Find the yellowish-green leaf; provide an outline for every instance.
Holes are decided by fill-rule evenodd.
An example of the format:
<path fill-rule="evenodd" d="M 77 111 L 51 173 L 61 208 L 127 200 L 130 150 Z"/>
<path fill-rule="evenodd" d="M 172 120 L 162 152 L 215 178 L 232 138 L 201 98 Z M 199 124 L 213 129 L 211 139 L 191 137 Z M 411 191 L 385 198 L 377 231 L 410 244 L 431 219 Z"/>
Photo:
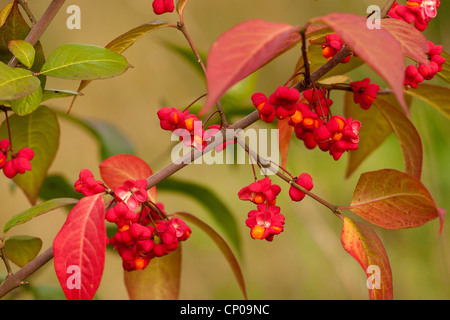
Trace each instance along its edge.
<path fill-rule="evenodd" d="M 130 66 L 125 58 L 121 55 L 111 50 L 97 46 L 84 44 L 63 44 L 53 51 L 46 62 L 41 69 L 41 73 L 48 76 L 65 79 L 78 80 L 91 80 L 111 78 L 119 75 L 125 72 Z"/>
<path fill-rule="evenodd" d="M 425 83 L 421 83 L 418 88 L 414 89 L 410 89 L 406 91 L 406 95 L 407 94 L 420 99 L 426 102 L 440 112 L 445 116 L 450 119 L 450 88 L 442 86 L 429 84 Z"/>
<path fill-rule="evenodd" d="M 13 4 L 13 2 L 8 4 L 0 11 L 0 29 L 3 26 L 8 16 L 11 11 Z"/>
<path fill-rule="evenodd" d="M 24 97 L 32 93 L 37 90 L 41 83 L 37 77 L 33 76 L 31 72 L 27 70 L 20 68 L 12 68 L 8 66 L 2 62 L 0 62 L 0 100 L 16 100 Z"/>
<path fill-rule="evenodd" d="M 42 100 L 42 88 L 38 86 L 38 89 L 29 95 L 20 99 L 10 101 L 10 105 L 12 109 L 16 114 L 21 116 L 29 114 L 36 110 L 40 104 Z"/>
<path fill-rule="evenodd" d="M 10 51 L 17 59 L 22 64 L 29 69 L 33 66 L 36 52 L 33 46 L 28 42 L 24 40 L 12 40 L 8 43 L 8 47 Z"/>
<path fill-rule="evenodd" d="M 11 261 L 20 267 L 23 267 L 36 257 L 40 251 L 42 246 L 42 240 L 39 238 L 31 236 L 14 236 L 6 239 L 4 245 L 4 249 L 6 257 Z"/>

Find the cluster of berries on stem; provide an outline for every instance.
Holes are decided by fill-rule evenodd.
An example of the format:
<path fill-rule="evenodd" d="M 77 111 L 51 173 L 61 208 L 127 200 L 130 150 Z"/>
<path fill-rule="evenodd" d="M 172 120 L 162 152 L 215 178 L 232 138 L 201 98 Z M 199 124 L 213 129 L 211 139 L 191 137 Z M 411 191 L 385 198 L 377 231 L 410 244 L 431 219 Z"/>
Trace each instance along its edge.
<path fill-rule="evenodd" d="M 114 198 L 110 203 L 104 217 L 109 222 L 116 224 L 117 228 L 116 234 L 109 239 L 109 243 L 117 250 L 122 259 L 123 268 L 128 271 L 144 269 L 149 263 L 152 258 L 164 256 L 178 248 L 179 242 L 188 239 L 192 231 L 179 217 L 168 218 L 166 214 L 162 203 L 154 203 L 150 200 L 146 189 L 147 183 L 145 179 L 134 180 L 130 179 L 126 180 L 122 186 L 116 187 L 113 191 L 106 188 L 102 182 L 95 179 L 91 171 L 84 168 L 79 174 L 79 178 L 74 184 L 75 190 L 87 196 L 105 192 L 111 194 Z"/>
<path fill-rule="evenodd" d="M 428 27 L 428 23 L 437 15 L 437 10 L 440 5 L 440 0 L 408 0 L 406 4 L 398 4 L 396 1 L 388 13 L 388 17 L 401 20 L 414 25 L 414 27 L 420 31 L 424 31 Z M 414 65 L 408 65 L 405 70 L 405 74 L 404 85 L 408 88 L 418 88 L 419 84 L 426 80 L 432 80 L 436 74 L 442 70 L 445 59 L 441 56 L 442 46 L 433 44 L 431 41 L 428 41 L 429 49 L 427 53 L 428 59 L 428 63 L 418 63 Z"/>
<path fill-rule="evenodd" d="M 276 205 L 276 199 L 281 191 L 281 187 L 276 184 L 272 184 L 270 177 L 264 177 L 263 179 L 257 180 L 249 185 L 241 189 L 238 193 L 239 200 L 248 201 L 256 204 L 256 209 L 249 212 L 245 222 L 246 226 L 250 228 L 250 236 L 254 239 L 273 241 L 274 236 L 279 234 L 284 231 L 285 218 L 281 211 L 280 207 Z M 313 184 L 311 176 L 307 173 L 303 173 L 297 178 L 293 180 L 302 187 L 309 191 L 313 188 Z M 305 193 L 292 185 L 289 190 L 289 195 L 293 201 L 299 202 L 305 197 Z"/>
<path fill-rule="evenodd" d="M 3 170 L 4 175 L 8 178 L 14 178 L 18 174 L 23 174 L 27 171 L 31 171 L 32 167 L 30 162 L 34 157 L 34 152 L 30 147 L 25 147 L 20 150 L 16 153 L 11 149 L 10 140 L 4 139 L 0 141 L 0 169 L 4 169 Z M 8 160 L 8 155 L 10 156 Z"/>
<path fill-rule="evenodd" d="M 332 115 L 330 108 L 334 102 L 329 97 L 329 90 L 320 88 L 314 88 L 304 91 L 302 97 L 296 89 L 280 86 L 268 98 L 265 94 L 258 92 L 252 95 L 252 102 L 259 112 L 261 119 L 268 123 L 272 123 L 276 117 L 278 120 L 288 119 L 288 124 L 294 127 L 294 131 L 297 138 L 303 141 L 305 146 L 309 149 L 313 149 L 318 147 L 323 151 L 327 151 L 333 156 L 334 160 L 338 160 L 345 151 L 357 149 L 359 140 L 359 131 L 361 124 L 360 122 L 351 118 L 345 118 L 339 115 Z M 369 109 L 376 98 L 380 87 L 376 84 L 371 84 L 369 77 L 361 81 L 351 82 L 347 89 L 354 91 L 354 100 L 364 109 Z"/>

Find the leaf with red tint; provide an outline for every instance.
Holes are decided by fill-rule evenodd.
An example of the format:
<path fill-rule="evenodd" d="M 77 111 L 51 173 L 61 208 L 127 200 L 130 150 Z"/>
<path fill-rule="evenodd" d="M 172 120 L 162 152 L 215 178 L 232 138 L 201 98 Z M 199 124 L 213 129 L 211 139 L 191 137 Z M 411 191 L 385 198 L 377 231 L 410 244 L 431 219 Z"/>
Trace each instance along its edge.
<path fill-rule="evenodd" d="M 294 129 L 294 127 L 288 124 L 289 118 L 285 118 L 287 119 L 277 121 L 277 128 L 279 131 L 279 148 L 281 159 L 281 166 L 286 169 L 289 148 L 292 136 Z"/>
<path fill-rule="evenodd" d="M 406 105 L 403 88 L 404 78 L 404 58 L 400 42 L 388 31 L 382 28 L 378 29 L 368 29 L 366 24 L 367 20 L 365 17 L 358 16 L 346 13 L 332 13 L 325 16 L 311 19 L 309 23 L 323 23 L 331 27 L 348 46 L 355 53 L 389 84 L 398 101 L 408 115 L 409 111 Z"/>
<path fill-rule="evenodd" d="M 102 277 L 104 266 L 107 241 L 104 213 L 105 209 L 105 205 L 101 194 L 82 198 L 69 213 L 66 221 L 58 233 L 53 242 L 54 263 L 55 270 L 63 290 L 68 300 L 89 300 L 93 298 L 99 286 Z"/>
<path fill-rule="evenodd" d="M 375 101 L 374 105 L 380 100 L 385 101 L 379 103 L 389 104 L 389 108 L 397 108 L 391 113 L 395 114 L 390 121 L 386 120 L 389 116 L 389 112 L 382 112 L 377 107 L 373 107 L 367 110 L 362 109 L 359 104 L 355 104 L 353 98 L 353 93 L 347 92 L 344 99 L 344 113 L 346 118 L 351 117 L 359 120 L 362 124 L 361 128 L 359 132 L 360 143 L 358 149 L 349 151 L 349 159 L 346 172 L 346 178 L 350 177 L 367 157 L 381 145 L 387 139 L 389 135 L 393 133 L 393 128 L 399 117 L 407 119 L 403 114 L 400 117 L 398 114 L 401 109 L 393 94 L 387 94 L 379 95 Z M 405 133 L 401 125 L 400 128 L 396 128 L 396 134 L 401 135 Z M 406 100 L 408 107 L 411 105 L 412 100 L 410 96 L 406 95 Z M 406 154 L 413 154 L 413 150 L 410 151 L 401 149 Z"/>
<path fill-rule="evenodd" d="M 295 45 L 302 39 L 299 33 L 299 28 L 292 25 L 267 22 L 262 20 L 249 20 L 239 24 L 226 32 L 219 37 L 212 46 L 208 54 L 206 76 L 208 91 L 207 101 L 198 115 L 204 115 L 218 100 L 225 92 L 235 84 L 263 66 Z"/>
<path fill-rule="evenodd" d="M 182 247 L 179 243 L 179 247 L 174 251 L 162 257 L 152 259 L 146 268 L 142 270 L 124 271 L 124 280 L 130 300 L 174 300 L 178 299 L 179 293 L 181 272 L 182 252 Z"/>
<path fill-rule="evenodd" d="M 398 19 L 381 19 L 381 26 L 388 31 L 400 42 L 403 54 L 410 58 L 415 60 L 420 63 L 428 63 L 427 54 L 429 48 L 427 40 L 423 34 L 412 25 Z"/>
<path fill-rule="evenodd" d="M 429 192 L 420 180 L 406 173 L 392 169 L 383 169 L 378 171 L 368 172 L 361 175 L 354 192 L 352 201 L 350 207 L 340 207 L 343 209 L 349 209 L 356 214 L 373 224 L 388 229 L 396 229 L 418 227 L 441 216 L 439 210 Z M 443 219 L 441 219 L 441 228 L 442 230 Z"/>
<path fill-rule="evenodd" d="M 420 136 L 412 122 L 397 108 L 388 102 L 382 99 L 376 99 L 373 104 L 383 115 L 390 125 L 396 135 L 401 147 L 405 165 L 405 172 L 419 179 L 420 179 L 422 170 L 423 155 L 422 144 Z"/>
<path fill-rule="evenodd" d="M 145 179 L 152 175 L 153 173 L 149 165 L 143 160 L 136 156 L 128 154 L 120 154 L 111 157 L 105 160 L 99 165 L 101 177 L 103 181 L 109 188 L 114 189 L 119 186 L 123 185 L 124 181 L 128 179 L 138 180 L 139 179 Z M 152 187 L 147 192 L 151 201 L 156 202 L 157 194 L 156 187 Z"/>
<path fill-rule="evenodd" d="M 362 124 L 359 133 L 360 142 L 357 149 L 349 151 L 346 173 L 346 178 L 350 177 L 356 170 L 377 148 L 381 146 L 386 139 L 392 134 L 392 130 L 389 124 L 381 112 L 377 108 L 373 107 L 367 110 L 362 109 L 359 104 L 354 104 L 353 93 L 351 92 L 346 92 L 344 99 L 344 113 L 346 118 L 351 117 L 354 119 L 358 119 Z"/>
<path fill-rule="evenodd" d="M 356 222 L 345 216 L 341 237 L 341 241 L 344 248 L 360 265 L 367 276 L 367 286 L 369 290 L 369 298 L 372 300 L 393 300 L 393 292 L 392 273 L 388 257 L 381 241 L 375 232 L 370 226 Z"/>

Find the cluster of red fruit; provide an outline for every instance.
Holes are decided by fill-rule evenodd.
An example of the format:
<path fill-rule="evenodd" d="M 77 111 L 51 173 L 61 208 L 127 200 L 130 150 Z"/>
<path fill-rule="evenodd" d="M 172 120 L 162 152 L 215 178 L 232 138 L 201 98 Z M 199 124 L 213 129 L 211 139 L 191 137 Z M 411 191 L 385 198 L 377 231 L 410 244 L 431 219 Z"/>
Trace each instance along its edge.
<path fill-rule="evenodd" d="M 329 60 L 337 54 L 345 44 L 345 42 L 341 40 L 339 36 L 336 34 L 327 34 L 325 40 L 325 41 L 322 45 L 322 55 Z M 351 60 L 351 55 L 349 55 L 340 62 L 343 63 L 347 63 Z"/>
<path fill-rule="evenodd" d="M 177 249 L 179 241 L 183 241 L 190 237 L 191 229 L 182 220 L 176 217 L 168 219 L 160 202 L 151 206 L 146 189 L 147 183 L 145 179 L 133 180 L 129 179 L 125 181 L 123 186 L 116 187 L 114 191 L 114 200 L 110 203 L 110 207 L 106 212 L 105 216 L 106 220 L 117 225 L 118 231 L 110 240 L 110 244 L 117 250 L 122 259 L 123 268 L 128 271 L 144 269 L 153 257 L 161 257 Z M 88 196 L 106 191 L 103 183 L 95 179 L 91 171 L 84 169 L 79 173 L 79 178 L 74 184 L 75 190 Z"/>
<path fill-rule="evenodd" d="M 7 138 L 0 141 L 0 169 L 2 169 L 6 177 L 11 178 L 15 177 L 18 174 L 22 174 L 27 171 L 31 171 L 31 165 L 30 161 L 34 158 L 34 151 L 30 148 L 26 147 L 15 153 L 10 149 L 10 142 Z M 11 152 L 11 156 L 9 160 L 7 160 L 9 151 Z"/>
<path fill-rule="evenodd" d="M 303 98 L 306 103 L 300 102 L 301 98 L 300 94 L 296 89 L 280 86 L 268 97 L 264 94 L 259 92 L 252 95 L 252 100 L 253 104 L 259 111 L 261 120 L 270 123 L 274 121 L 275 117 L 280 120 L 284 119 L 288 119 L 288 124 L 294 127 L 294 131 L 297 138 L 303 141 L 305 146 L 309 149 L 313 149 L 318 146 L 322 151 L 328 151 L 337 161 L 345 151 L 357 149 L 359 140 L 359 131 L 361 123 L 350 118 L 345 118 L 338 115 L 331 115 L 330 108 L 333 102 L 327 95 L 328 91 L 324 89 L 310 89 L 303 92 Z M 370 84 L 370 79 L 366 79 L 350 83 L 350 87 L 354 94 L 355 103 L 359 103 L 363 109 L 369 109 L 378 94 L 379 86 L 375 84 Z"/>
<path fill-rule="evenodd" d="M 446 59 L 440 56 L 442 50 L 442 45 L 435 45 L 430 41 L 428 41 L 429 46 L 428 57 L 428 64 L 423 63 L 416 65 L 410 65 L 406 67 L 404 85 L 408 87 L 417 88 L 419 84 L 425 80 L 431 80 L 438 72 L 442 71 L 444 62 L 445 63 Z"/>
<path fill-rule="evenodd" d="M 388 13 L 389 17 L 402 20 L 410 24 L 413 23 L 416 29 L 423 31 L 427 28 L 429 21 L 437 15 L 437 9 L 440 5 L 440 0 L 408 0 L 406 5 L 395 2 Z"/>
<path fill-rule="evenodd" d="M 157 113 L 160 123 L 161 129 L 171 131 L 174 135 L 178 136 L 186 147 L 192 146 L 201 151 L 203 151 L 213 136 L 219 132 L 220 126 L 216 124 L 208 126 L 205 130 L 202 123 L 195 114 L 189 113 L 189 110 L 182 111 L 174 107 L 161 107 Z M 215 151 L 221 151 L 229 144 L 234 143 L 234 141 L 230 140 L 217 147 Z"/>
<path fill-rule="evenodd" d="M 248 214 L 246 221 L 246 225 L 251 229 L 250 234 L 253 239 L 264 239 L 268 241 L 273 241 L 273 237 L 284 231 L 285 217 L 280 213 L 281 209 L 276 204 L 276 198 L 281 191 L 280 185 L 272 184 L 271 178 L 266 177 L 258 180 L 243 188 L 238 193 L 239 200 L 250 201 L 257 205 L 256 210 L 251 210 Z M 309 191 L 313 188 L 313 184 L 311 176 L 307 173 L 303 173 L 297 178 L 293 178 L 295 182 L 304 188 Z M 300 201 L 305 197 L 305 193 L 293 186 L 289 188 L 289 195 L 293 201 Z"/>
<path fill-rule="evenodd" d="M 389 17 L 402 20 L 410 24 L 414 22 L 414 26 L 420 31 L 423 31 L 427 28 L 429 21 L 437 15 L 437 9 L 440 5 L 440 0 L 409 0 L 406 5 L 399 5 L 396 1 L 388 13 Z M 433 44 L 431 41 L 428 41 L 429 46 L 428 57 L 428 63 L 421 63 L 417 65 L 410 65 L 406 67 L 404 85 L 408 88 L 417 88 L 419 84 L 425 80 L 431 80 L 438 72 L 442 71 L 443 65 L 445 62 L 445 58 L 441 57 L 442 46 Z"/>

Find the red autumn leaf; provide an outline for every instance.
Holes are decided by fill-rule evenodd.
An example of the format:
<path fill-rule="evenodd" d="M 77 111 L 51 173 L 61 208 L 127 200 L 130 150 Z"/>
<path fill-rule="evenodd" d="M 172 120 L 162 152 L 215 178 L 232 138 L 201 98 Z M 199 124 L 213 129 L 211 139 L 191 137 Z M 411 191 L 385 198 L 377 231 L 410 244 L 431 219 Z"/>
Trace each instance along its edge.
<path fill-rule="evenodd" d="M 368 29 L 366 24 L 367 20 L 365 17 L 358 16 L 346 13 L 333 13 L 320 17 L 311 19 L 309 23 L 324 23 L 334 30 L 349 47 L 354 52 L 388 83 L 400 104 L 408 115 L 409 111 L 406 105 L 403 88 L 404 78 L 404 57 L 400 43 L 390 32 L 383 28 L 377 29 Z"/>
<path fill-rule="evenodd" d="M 366 283 L 369 290 L 369 298 L 372 300 L 393 300 L 393 294 L 392 273 L 388 257 L 381 241 L 375 232 L 370 226 L 356 222 L 345 216 L 341 237 L 341 241 L 344 248 L 360 265 L 368 278 Z"/>
<path fill-rule="evenodd" d="M 410 58 L 415 60 L 420 63 L 428 63 L 427 55 L 426 55 L 429 50 L 429 46 L 427 40 L 423 34 L 412 25 L 405 22 L 399 19 L 381 19 L 381 26 L 388 31 L 400 42 L 403 54 Z"/>
<path fill-rule="evenodd" d="M 352 201 L 350 207 L 342 207 L 342 209 L 349 209 L 356 214 L 373 224 L 388 229 L 395 229 L 417 227 L 440 216 L 441 223 L 440 230 L 442 230 L 443 222 L 443 216 L 436 205 L 429 192 L 420 180 L 406 173 L 392 169 L 383 169 L 378 171 L 368 172 L 361 175 L 354 192 Z"/>
<path fill-rule="evenodd" d="M 145 179 L 152 175 L 153 173 L 149 165 L 143 160 L 136 156 L 128 154 L 120 154 L 111 157 L 103 161 L 99 166 L 102 179 L 107 186 L 112 189 L 122 185 L 128 179 L 138 180 L 139 179 Z M 151 187 L 148 191 L 149 198 L 156 203 L 157 193 L 156 187 Z"/>
<path fill-rule="evenodd" d="M 279 131 L 279 148 L 281 159 L 281 167 L 286 168 L 288 156 L 288 153 L 291 140 L 294 129 L 294 127 L 288 124 L 289 118 L 285 118 L 287 119 L 277 121 L 277 128 Z"/>
<path fill-rule="evenodd" d="M 412 122 L 398 109 L 388 102 L 382 99 L 376 99 L 373 104 L 383 115 L 396 135 L 401 147 L 405 165 L 405 172 L 419 179 L 420 179 L 422 170 L 423 155 L 422 144 L 420 136 Z"/>
<path fill-rule="evenodd" d="M 102 277 L 104 266 L 107 241 L 104 213 L 105 205 L 101 194 L 91 196 L 82 198 L 69 213 L 66 221 L 55 238 L 53 243 L 54 263 L 55 271 L 64 292 L 68 300 L 89 300 L 93 298 L 99 286 Z"/>
<path fill-rule="evenodd" d="M 208 54 L 206 76 L 208 91 L 207 101 L 199 114 L 203 115 L 212 107 L 225 92 L 235 84 L 263 66 L 298 43 L 301 38 L 299 32 L 299 28 L 287 24 L 273 23 L 260 20 L 249 20 L 239 24 L 226 32 L 219 37 L 212 46 Z"/>

